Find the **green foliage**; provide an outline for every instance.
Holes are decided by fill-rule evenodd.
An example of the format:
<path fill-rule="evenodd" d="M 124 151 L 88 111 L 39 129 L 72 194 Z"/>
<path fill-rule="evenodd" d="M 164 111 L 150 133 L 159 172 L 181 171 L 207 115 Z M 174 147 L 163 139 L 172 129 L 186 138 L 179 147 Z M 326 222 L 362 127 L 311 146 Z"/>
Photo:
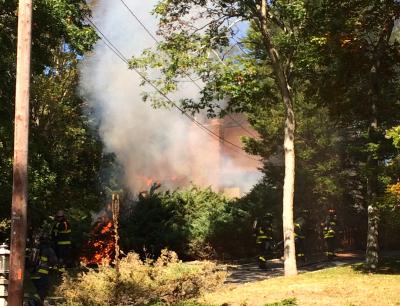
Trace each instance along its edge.
<path fill-rule="evenodd" d="M 270 186 L 263 184 L 259 184 L 246 196 L 239 200 L 229 200 L 220 194 L 213 192 L 209 189 L 200 189 L 194 186 L 184 190 L 177 190 L 173 192 L 155 193 L 148 197 L 142 198 L 135 205 L 129 214 L 125 214 L 121 221 L 121 239 L 123 250 L 134 250 L 145 256 L 156 256 L 162 248 L 166 247 L 177 252 L 183 258 L 198 259 L 215 257 L 221 258 L 251 256 L 255 254 L 255 240 L 253 236 L 253 222 L 267 211 L 272 212 L 275 217 L 274 226 L 276 230 L 276 240 L 280 239 L 280 231 L 281 227 L 280 218 L 281 211 L 279 202 L 280 192 Z"/>
<path fill-rule="evenodd" d="M 102 162 L 102 145 L 91 129 L 91 122 L 84 108 L 84 101 L 77 96 L 76 90 L 79 81 L 78 76 L 76 53 L 65 50 L 65 45 L 54 52 L 50 67 L 43 74 L 33 77 L 32 82 L 31 122 L 30 126 L 29 177 L 30 181 L 29 190 L 30 203 L 33 208 L 30 214 L 32 225 L 38 225 L 48 215 L 54 213 L 58 208 L 67 209 L 74 207 L 81 209 L 87 213 L 91 210 L 96 210 L 101 201 L 100 194 L 98 173 Z"/>
<path fill-rule="evenodd" d="M 84 23 L 84 18 L 89 15 L 89 7 L 84 0 L 40 0 L 33 3 L 32 71 L 31 116 L 29 158 L 29 175 L 30 187 L 29 192 L 30 222 L 35 228 L 47 214 L 51 214 L 58 208 L 84 203 L 88 205 L 87 209 L 93 208 L 98 203 L 97 180 L 101 147 L 95 136 L 89 132 L 88 119 L 81 108 L 84 104 L 77 96 L 76 89 L 78 82 L 77 66 L 78 62 L 77 58 L 90 49 L 97 37 L 94 31 Z M 4 0 L 0 7 L 0 72 L 0 118 L 5 119 L 0 122 L 0 190 L 2 196 L 0 200 L 1 217 L 9 216 L 12 188 L 12 164 L 14 101 L 17 24 L 17 0 Z"/>
<path fill-rule="evenodd" d="M 310 79 L 306 92 L 308 97 L 312 95 L 319 104 L 328 107 L 330 119 L 334 121 L 339 132 L 339 144 L 338 156 L 343 168 L 340 179 L 345 201 L 360 209 L 371 203 L 381 207 L 390 202 L 385 195 L 386 185 L 396 179 L 393 169 L 396 152 L 390 142 L 385 139 L 385 132 L 387 130 L 386 138 L 395 137 L 395 130 L 390 128 L 398 125 L 398 119 L 395 115 L 399 110 L 398 98 L 399 92 L 398 82 L 400 78 L 399 69 L 398 44 L 395 39 L 390 39 L 397 30 L 393 17 L 398 15 L 400 6 L 397 1 L 352 1 L 342 2 L 326 0 L 309 10 L 310 17 L 305 26 L 315 45 L 306 51 L 317 60 L 305 68 Z"/>
<path fill-rule="evenodd" d="M 399 149 L 400 147 L 400 126 L 396 126 L 386 131 L 386 138 L 390 139 L 392 140 L 395 147 Z"/>
<path fill-rule="evenodd" d="M 324 16 L 325 23 L 315 27 L 315 22 L 310 22 L 310 29 L 317 36 L 325 36 L 328 42 L 319 49 L 319 62 L 313 68 L 315 75 L 313 84 L 322 104 L 329 107 L 332 118 L 336 119 L 341 127 L 346 130 L 346 142 L 351 150 L 344 150 L 343 156 L 347 169 L 352 169 L 353 175 L 348 176 L 347 194 L 351 196 L 350 201 L 362 207 L 368 207 L 368 226 L 367 263 L 378 261 L 376 249 L 378 244 L 378 234 L 377 225 L 373 225 L 380 215 L 374 212 L 390 209 L 391 201 L 385 194 L 388 182 L 394 179 L 388 166 L 395 155 L 394 147 L 385 139 L 385 131 L 399 124 L 397 114 L 400 110 L 398 100 L 400 94 L 398 84 L 400 79 L 398 41 L 390 39 L 396 26 L 395 17 L 399 15 L 400 4 L 396 1 L 356 1 L 340 2 L 327 0 L 330 5 L 330 10 L 314 10 L 315 15 L 310 20 Z"/>
<path fill-rule="evenodd" d="M 119 273 L 111 266 L 102 266 L 97 270 L 90 269 L 85 272 L 79 273 L 76 277 L 66 276 L 56 292 L 66 299 L 65 305 L 123 305 L 166 305 L 176 304 L 198 296 L 204 291 L 215 290 L 223 283 L 226 273 L 222 271 L 218 271 L 215 264 L 210 262 L 194 263 L 181 263 L 174 252 L 163 250 L 160 257 L 154 262 L 148 261 L 142 262 L 137 254 L 130 253 L 120 261 Z M 197 305 L 181 303 L 180 305 Z"/>
<path fill-rule="evenodd" d="M 122 221 L 121 228 L 121 232 L 122 242 L 126 249 L 134 249 L 140 251 L 144 248 L 151 254 L 158 254 L 162 248 L 167 247 L 179 253 L 181 256 L 193 258 L 204 258 L 212 256 L 214 251 L 210 244 L 210 238 L 213 234 L 213 224 L 219 219 L 226 214 L 227 207 L 232 202 L 220 194 L 212 192 L 210 188 L 202 190 L 194 186 L 184 190 L 177 190 L 172 192 L 156 193 L 141 199 L 137 204 L 130 217 Z"/>
<path fill-rule="evenodd" d="M 206 109 L 209 116 L 223 115 L 227 112 L 238 111 L 253 114 L 252 105 L 259 103 L 282 103 L 276 75 L 264 43 L 260 22 L 260 8 L 253 1 L 218 1 L 213 3 L 206 1 L 173 1 L 165 0 L 158 3 L 154 11 L 159 20 L 159 33 L 165 38 L 158 45 L 156 50 L 146 50 L 141 57 L 132 59 L 131 66 L 145 71 L 150 68 L 161 70 L 160 78 L 154 80 L 164 93 L 176 91 L 179 87 L 179 79 L 187 79 L 189 75 L 199 77 L 205 84 L 200 101 L 196 101 L 189 97 L 180 101 L 185 109 L 195 112 Z M 303 52 L 304 38 L 303 28 L 307 13 L 306 2 L 299 0 L 288 3 L 284 1 L 274 1 L 266 4 L 270 14 L 267 21 L 274 50 L 279 53 L 281 68 L 285 70 L 290 87 L 295 85 L 292 76 L 301 77 L 297 72 L 300 66 L 297 62 L 313 60 L 311 56 Z M 249 32 L 243 37 L 235 25 L 241 19 L 241 25 L 249 26 Z M 160 105 L 160 99 L 156 94 L 146 93 L 145 97 Z"/>
<path fill-rule="evenodd" d="M 296 298 L 291 298 L 289 299 L 285 299 L 279 302 L 274 303 L 270 303 L 263 305 L 266 306 L 294 306 L 298 305 L 296 301 Z"/>
<path fill-rule="evenodd" d="M 186 301 L 179 302 L 176 304 L 173 305 L 175 306 L 214 306 L 216 305 L 205 304 L 199 303 L 195 301 L 190 300 Z M 158 302 L 149 306 L 167 306 L 169 305 L 163 302 Z"/>
<path fill-rule="evenodd" d="M 206 109 L 209 116 L 224 115 L 230 112 L 244 112 L 260 137 L 256 139 L 243 137 L 248 152 L 262 156 L 264 160 L 264 171 L 269 186 L 281 193 L 283 188 L 283 137 L 286 112 L 285 107 L 281 102 L 281 94 L 260 25 L 260 16 L 252 1 L 221 1 L 211 4 L 206 1 L 167 1 L 160 1 L 155 10 L 160 20 L 159 32 L 165 38 L 155 50 L 146 50 L 142 57 L 133 59 L 132 63 L 141 69 L 152 68 L 161 69 L 161 77 L 155 81 L 167 92 L 180 88 L 177 80 L 192 75 L 201 78 L 205 83 L 200 102 L 189 98 L 181 101 L 184 107 L 194 112 Z M 330 1 L 313 2 L 305 1 L 268 1 L 268 29 L 272 44 L 279 57 L 287 81 L 291 87 L 297 121 L 295 142 L 296 150 L 296 161 L 295 216 L 299 216 L 303 210 L 309 211 L 307 237 L 315 243 L 315 249 L 320 249 L 322 243 L 319 225 L 325 218 L 328 207 L 344 208 L 343 214 L 354 214 L 353 208 L 359 198 L 357 180 L 351 185 L 347 181 L 362 171 L 344 165 L 348 161 L 345 142 L 352 138 L 344 133 L 335 117 L 331 101 L 332 92 L 325 96 L 325 83 L 315 82 L 315 76 L 329 75 L 324 65 L 332 62 L 331 55 L 326 49 L 331 39 L 326 34 L 326 26 L 321 30 L 321 25 L 329 13 Z M 386 148 L 384 144 L 378 144 L 365 138 L 363 154 L 379 154 Z M 238 17 L 247 22 L 247 32 L 234 30 L 229 25 Z M 201 29 L 197 29 L 196 21 L 206 16 L 211 20 Z M 348 206 L 349 194 L 355 197 Z M 224 101 L 223 108 L 218 101 Z M 244 216 L 244 224 L 249 222 Z M 167 88 L 172 83 L 176 86 Z"/>
<path fill-rule="evenodd" d="M 8 219 L 0 219 L 0 242 L 4 242 L 10 236 L 9 229 L 10 231 L 11 221 Z"/>

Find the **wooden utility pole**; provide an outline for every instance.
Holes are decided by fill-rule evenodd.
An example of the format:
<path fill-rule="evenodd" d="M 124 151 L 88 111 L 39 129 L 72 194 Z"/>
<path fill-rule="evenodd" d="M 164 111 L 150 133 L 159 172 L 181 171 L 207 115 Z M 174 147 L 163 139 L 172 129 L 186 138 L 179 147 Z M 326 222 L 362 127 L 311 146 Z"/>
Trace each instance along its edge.
<path fill-rule="evenodd" d="M 13 174 L 13 183 L 11 227 L 11 242 L 10 269 L 8 293 L 8 306 L 21 306 L 23 303 L 23 284 L 25 265 L 25 254 L 27 222 L 27 193 L 28 179 L 27 175 L 28 155 L 29 110 L 30 86 L 30 74 L 32 7 L 32 0 L 19 0 L 18 17 L 18 35 L 17 58 L 16 85 L 15 116 L 14 145 Z"/>

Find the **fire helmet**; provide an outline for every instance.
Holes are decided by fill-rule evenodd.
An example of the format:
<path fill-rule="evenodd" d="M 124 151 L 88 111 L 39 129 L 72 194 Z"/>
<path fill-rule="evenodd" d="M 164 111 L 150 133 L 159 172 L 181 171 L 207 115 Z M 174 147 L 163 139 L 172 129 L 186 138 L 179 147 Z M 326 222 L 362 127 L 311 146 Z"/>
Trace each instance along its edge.
<path fill-rule="evenodd" d="M 273 220 L 273 215 L 270 213 L 266 213 L 264 216 L 264 220 L 271 221 Z"/>

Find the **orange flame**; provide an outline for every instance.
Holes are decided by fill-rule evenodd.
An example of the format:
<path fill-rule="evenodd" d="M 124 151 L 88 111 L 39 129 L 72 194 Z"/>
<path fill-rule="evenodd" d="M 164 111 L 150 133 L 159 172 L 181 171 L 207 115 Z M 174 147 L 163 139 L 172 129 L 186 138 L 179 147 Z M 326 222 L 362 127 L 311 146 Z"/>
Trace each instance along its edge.
<path fill-rule="evenodd" d="M 104 234 L 110 231 L 112 227 L 112 223 L 111 221 L 107 223 L 107 225 L 102 228 L 100 232 L 102 233 L 100 234 Z"/>
<path fill-rule="evenodd" d="M 149 187 L 153 184 L 153 179 L 151 178 L 147 178 L 145 182 L 146 186 Z"/>
<path fill-rule="evenodd" d="M 147 175 L 137 175 L 136 177 L 138 181 L 140 181 L 143 185 L 142 187 L 150 188 L 152 185 L 152 184 L 156 182 L 156 180 L 154 178 L 146 176 Z"/>
<path fill-rule="evenodd" d="M 115 243 L 113 233 L 113 225 L 111 220 L 104 225 L 104 223 L 99 223 L 94 229 L 92 233 L 92 238 L 88 242 L 86 246 L 87 250 L 90 254 L 83 256 L 80 259 L 81 262 L 87 265 L 96 264 L 102 264 L 109 265 L 113 259 L 113 253 L 115 249 Z"/>

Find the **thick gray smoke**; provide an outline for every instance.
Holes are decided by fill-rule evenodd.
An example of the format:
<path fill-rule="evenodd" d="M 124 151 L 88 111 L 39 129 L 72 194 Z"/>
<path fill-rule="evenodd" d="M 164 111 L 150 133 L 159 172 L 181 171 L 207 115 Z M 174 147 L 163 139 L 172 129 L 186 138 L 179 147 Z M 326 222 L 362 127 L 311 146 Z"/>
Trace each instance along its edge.
<path fill-rule="evenodd" d="M 221 190 L 221 187 L 240 187 L 243 192 L 248 191 L 260 176 L 256 173 L 243 173 L 230 162 L 223 163 L 230 168 L 220 172 L 217 166 L 219 142 L 202 131 L 175 109 L 153 109 L 150 104 L 142 101 L 141 94 L 147 88 L 140 86 L 141 78 L 103 44 L 100 40 L 96 45 L 92 54 L 84 59 L 81 68 L 81 91 L 95 111 L 95 115 L 100 125 L 100 133 L 107 151 L 115 153 L 125 172 L 123 180 L 133 193 L 147 188 L 154 181 L 160 181 L 165 187 L 172 188 L 184 186 L 191 182 L 203 186 L 211 186 L 216 190 Z M 120 1 L 99 0 L 95 4 L 92 19 L 99 28 L 127 58 L 141 54 L 142 50 L 153 46 L 154 42 L 132 16 Z M 128 5 L 153 34 L 156 29 L 156 20 L 150 13 L 156 1 L 152 0 L 141 1 L 125 0 Z M 175 97 L 198 97 L 198 89 L 188 81 Z M 229 159 L 226 155 L 223 160 Z M 225 177 L 227 172 L 229 177 Z"/>

